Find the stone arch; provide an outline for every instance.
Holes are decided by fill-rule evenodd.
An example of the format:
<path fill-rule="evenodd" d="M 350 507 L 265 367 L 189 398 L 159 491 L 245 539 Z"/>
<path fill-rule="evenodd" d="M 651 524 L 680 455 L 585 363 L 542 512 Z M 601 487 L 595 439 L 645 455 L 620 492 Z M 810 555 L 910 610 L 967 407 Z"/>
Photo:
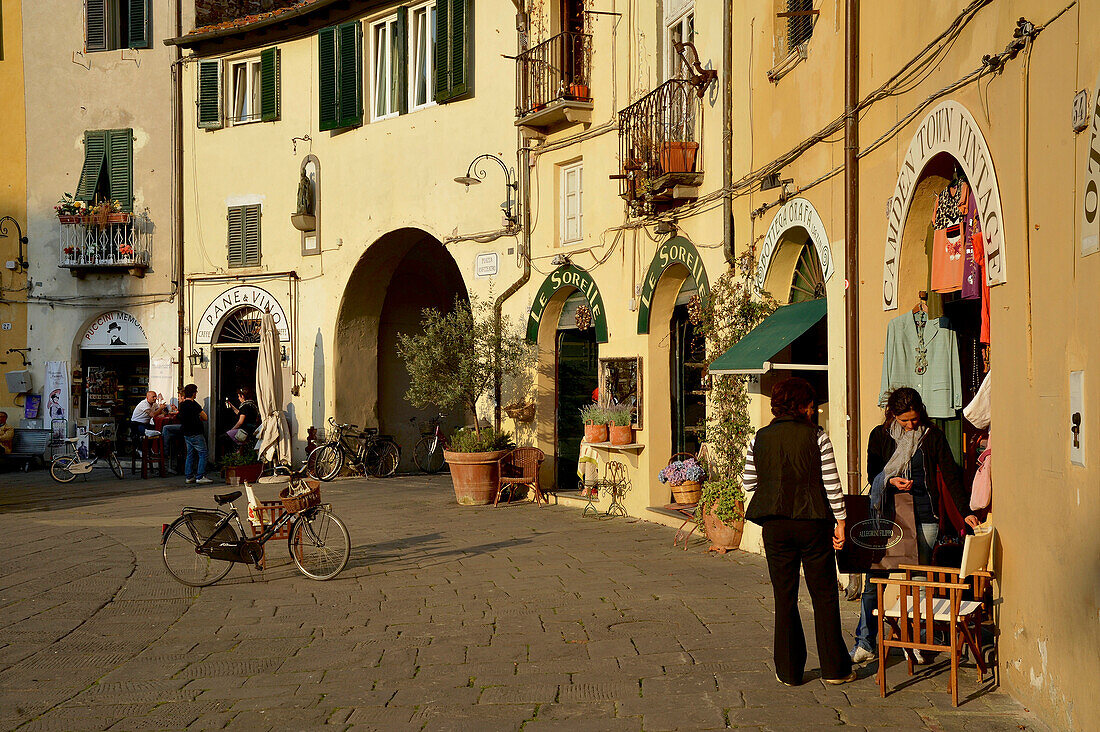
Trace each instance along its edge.
<path fill-rule="evenodd" d="M 755 283 L 758 292 L 767 291 L 782 302 L 787 301 L 798 260 L 804 246 L 810 243 L 816 253 L 823 284 L 831 278 L 835 270 L 831 252 L 831 246 L 824 223 L 813 204 L 805 198 L 796 198 L 787 202 L 776 213 L 766 233 L 757 264 Z"/>

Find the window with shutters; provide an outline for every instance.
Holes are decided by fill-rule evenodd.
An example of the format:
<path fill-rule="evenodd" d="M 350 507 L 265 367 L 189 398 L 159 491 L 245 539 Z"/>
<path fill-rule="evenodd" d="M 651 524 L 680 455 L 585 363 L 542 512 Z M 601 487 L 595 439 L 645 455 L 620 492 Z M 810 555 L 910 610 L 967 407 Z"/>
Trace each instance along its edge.
<path fill-rule="evenodd" d="M 383 119 L 400 114 L 399 102 L 401 98 L 400 74 L 404 69 L 406 59 L 401 56 L 399 46 L 401 35 L 397 14 L 371 24 L 371 120 Z"/>
<path fill-rule="evenodd" d="M 119 129 L 86 131 L 84 137 L 85 156 L 74 198 L 91 204 L 108 200 L 117 200 L 124 212 L 133 211 L 133 129 Z"/>
<path fill-rule="evenodd" d="M 89 52 L 114 50 L 126 48 L 151 48 L 150 8 L 150 0 L 85 0 L 85 25 L 86 35 L 85 50 Z"/>
<path fill-rule="evenodd" d="M 240 124 L 257 121 L 261 119 L 260 109 L 261 105 L 260 95 L 262 86 L 261 62 L 259 57 L 230 63 L 229 77 L 231 81 L 230 121 L 234 124 Z"/>
<path fill-rule="evenodd" d="M 228 266 L 232 268 L 260 266 L 261 260 L 261 204 L 234 206 L 228 208 L 227 217 L 228 222 L 227 253 Z"/>
<path fill-rule="evenodd" d="M 470 0 L 436 0 L 436 37 L 433 72 L 434 76 L 434 100 L 439 103 L 445 103 L 465 98 L 471 94 L 473 89 L 472 79 L 470 74 L 472 55 L 470 25 Z"/>
<path fill-rule="evenodd" d="M 361 124 L 363 116 L 362 73 L 362 26 L 357 20 L 342 25 L 323 28 L 318 33 L 318 74 L 319 125 L 321 130 L 339 129 Z"/>
<path fill-rule="evenodd" d="M 565 244 L 573 243 L 583 240 L 583 228 L 582 224 L 583 216 L 582 198 L 583 186 L 583 166 L 581 162 L 577 162 L 560 167 L 561 212 L 560 243 Z"/>

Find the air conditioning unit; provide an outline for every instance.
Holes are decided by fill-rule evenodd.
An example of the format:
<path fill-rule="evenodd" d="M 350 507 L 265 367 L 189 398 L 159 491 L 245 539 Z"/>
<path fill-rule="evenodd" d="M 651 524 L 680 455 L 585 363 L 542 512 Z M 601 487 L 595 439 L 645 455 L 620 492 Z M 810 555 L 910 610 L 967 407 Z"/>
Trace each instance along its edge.
<path fill-rule="evenodd" d="M 30 392 L 32 389 L 32 375 L 30 370 L 20 370 L 10 371 L 5 374 L 9 391 L 14 394 Z"/>

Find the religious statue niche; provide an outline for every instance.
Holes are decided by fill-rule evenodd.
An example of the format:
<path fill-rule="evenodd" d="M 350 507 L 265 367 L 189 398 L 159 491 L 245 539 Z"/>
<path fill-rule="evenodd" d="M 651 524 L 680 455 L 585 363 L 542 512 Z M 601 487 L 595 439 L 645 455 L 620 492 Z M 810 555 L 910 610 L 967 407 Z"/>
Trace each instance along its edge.
<path fill-rule="evenodd" d="M 633 426 L 637 429 L 642 429 L 642 359 L 638 357 L 608 358 L 600 359 L 599 384 L 599 402 L 604 405 L 617 405 L 624 404 L 631 407 L 633 418 Z"/>
<path fill-rule="evenodd" d="M 315 231 L 316 227 L 314 188 L 313 182 L 308 174 L 307 167 L 303 166 L 301 170 L 297 196 L 296 211 L 291 217 L 292 223 L 296 229 L 305 232 Z"/>

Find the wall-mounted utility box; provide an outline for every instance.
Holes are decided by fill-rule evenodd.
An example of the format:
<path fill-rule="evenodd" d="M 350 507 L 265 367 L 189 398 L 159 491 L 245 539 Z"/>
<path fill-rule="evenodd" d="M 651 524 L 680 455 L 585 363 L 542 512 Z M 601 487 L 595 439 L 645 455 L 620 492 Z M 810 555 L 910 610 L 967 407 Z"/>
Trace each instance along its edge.
<path fill-rule="evenodd" d="M 5 376 L 7 381 L 7 385 L 10 392 L 16 394 L 30 392 L 32 389 L 32 375 L 30 371 L 25 369 L 6 372 Z"/>

